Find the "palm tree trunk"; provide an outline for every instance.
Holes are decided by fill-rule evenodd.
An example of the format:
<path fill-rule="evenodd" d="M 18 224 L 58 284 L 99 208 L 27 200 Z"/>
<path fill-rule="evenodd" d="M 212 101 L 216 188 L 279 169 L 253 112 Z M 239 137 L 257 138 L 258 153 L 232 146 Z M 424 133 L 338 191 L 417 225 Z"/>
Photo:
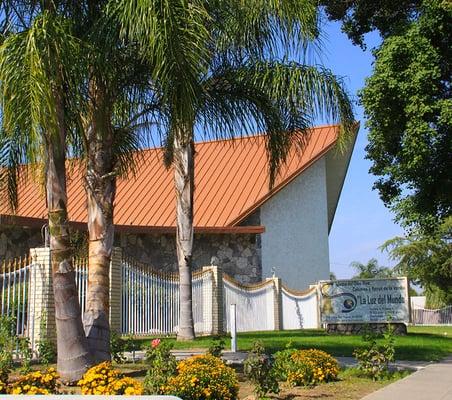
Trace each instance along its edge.
<path fill-rule="evenodd" d="M 180 308 L 179 331 L 177 337 L 178 340 L 192 340 L 195 338 L 192 304 L 192 259 L 193 237 L 193 205 L 194 183 L 194 145 L 192 134 L 187 134 L 181 130 L 174 135 L 174 165 L 176 197 L 177 228 L 176 235 L 176 241 L 178 265 L 180 277 Z"/>
<path fill-rule="evenodd" d="M 88 154 L 86 184 L 88 211 L 89 250 L 88 286 L 86 310 L 84 316 L 84 325 L 89 345 L 96 363 L 111 359 L 110 350 L 109 301 L 109 271 L 114 237 L 113 214 L 113 207 L 116 191 L 116 179 L 113 173 L 114 157 L 112 146 L 113 137 L 109 110 L 105 101 L 105 91 L 92 82 L 90 88 L 92 99 L 91 123 L 88 129 Z"/>
<path fill-rule="evenodd" d="M 72 253 L 70 245 L 68 227 L 67 200 L 65 166 L 65 130 L 60 128 L 60 136 L 57 141 L 52 138 L 47 139 L 46 189 L 48 206 L 50 239 L 51 261 L 55 309 L 56 330 L 58 359 L 57 364 L 58 373 L 64 382 L 72 383 L 79 380 L 92 363 L 81 319 L 81 313 L 75 279 L 75 273 L 72 263 Z"/>

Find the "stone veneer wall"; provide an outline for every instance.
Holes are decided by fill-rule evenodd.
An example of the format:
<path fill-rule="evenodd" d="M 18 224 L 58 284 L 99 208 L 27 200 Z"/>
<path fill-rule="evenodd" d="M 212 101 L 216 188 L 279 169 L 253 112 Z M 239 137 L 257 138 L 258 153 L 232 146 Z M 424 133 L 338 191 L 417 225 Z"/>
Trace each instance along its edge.
<path fill-rule="evenodd" d="M 226 273 L 242 283 L 259 282 L 262 278 L 261 255 L 261 244 L 260 235 L 252 234 L 195 234 L 193 259 L 195 269 L 212 264 L 216 264 Z M 132 256 L 139 261 L 152 265 L 157 269 L 168 271 L 177 271 L 177 265 L 175 241 L 175 234 L 129 234 L 117 233 L 115 239 L 115 246 L 121 247 L 126 255 Z M 43 247 L 44 243 L 40 230 L 15 226 L 0 225 L 0 260 L 29 255 L 29 248 Z"/>
<path fill-rule="evenodd" d="M 43 246 L 44 242 L 40 230 L 36 229 L 32 229 L 15 226 L 0 225 L 0 260 L 7 259 L 11 259 L 17 257 L 25 256 L 29 254 L 29 249 Z"/>
<path fill-rule="evenodd" d="M 260 235 L 250 234 L 195 234 L 193 257 L 195 269 L 212 264 L 216 264 L 226 273 L 243 283 L 260 281 L 262 277 Z M 121 247 L 126 255 L 131 256 L 141 262 L 149 264 L 166 271 L 177 271 L 175 236 L 170 234 L 119 234 L 114 245 Z"/>

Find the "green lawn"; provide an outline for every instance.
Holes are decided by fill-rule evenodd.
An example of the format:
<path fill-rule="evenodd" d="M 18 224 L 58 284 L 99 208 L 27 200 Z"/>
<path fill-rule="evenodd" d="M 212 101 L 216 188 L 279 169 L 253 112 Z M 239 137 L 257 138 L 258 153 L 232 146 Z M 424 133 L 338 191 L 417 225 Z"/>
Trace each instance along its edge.
<path fill-rule="evenodd" d="M 364 345 L 361 336 L 328 335 L 322 330 L 294 330 L 292 331 L 277 331 L 242 333 L 238 335 L 238 350 L 249 350 L 256 339 L 262 341 L 267 349 L 272 352 L 284 349 L 288 342 L 292 342 L 294 347 L 301 348 L 316 348 L 326 351 L 335 356 L 352 356 L 353 349 Z M 397 336 L 395 341 L 396 349 L 396 359 L 403 360 L 412 360 L 435 361 L 443 358 L 452 353 L 452 327 L 409 327 L 407 336 Z M 167 340 L 174 341 L 175 349 L 196 349 L 209 347 L 212 339 L 208 337 L 202 337 L 190 342 L 176 342 L 173 337 Z M 145 344 L 150 339 L 143 339 L 139 341 Z M 229 338 L 225 337 L 225 341 L 229 347 Z"/>
<path fill-rule="evenodd" d="M 452 338 L 452 326 L 412 326 L 408 328 L 409 333 L 418 333 L 431 334 L 435 334 Z"/>

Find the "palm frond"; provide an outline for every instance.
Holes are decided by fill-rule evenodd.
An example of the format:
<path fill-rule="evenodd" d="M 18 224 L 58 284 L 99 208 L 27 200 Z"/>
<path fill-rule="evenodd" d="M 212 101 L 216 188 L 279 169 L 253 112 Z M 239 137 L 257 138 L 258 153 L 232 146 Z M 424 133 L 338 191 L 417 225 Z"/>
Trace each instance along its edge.
<path fill-rule="evenodd" d="M 25 170 L 20 168 L 22 163 L 25 162 L 23 152 L 22 154 L 20 143 L 14 141 L 14 138 L 6 137 L 3 135 L 4 131 L 0 131 L 0 199 L 3 204 L 8 204 L 9 208 L 14 212 L 17 209 L 19 200 L 18 197 L 18 187 L 20 179 L 24 177 Z"/>
<path fill-rule="evenodd" d="M 251 0 L 247 1 L 237 0 L 214 0 L 207 3 L 214 20 L 212 27 L 217 49 L 231 54 L 238 51 L 242 56 L 246 54 L 259 59 L 266 57 L 272 57 L 280 51 L 286 52 L 291 49 L 303 50 L 317 38 L 319 33 L 317 3 L 312 0 Z"/>
<path fill-rule="evenodd" d="M 80 104 L 77 94 L 78 78 L 74 73 L 78 67 L 79 42 L 71 35 L 71 25 L 66 19 L 44 13 L 34 19 L 29 29 L 21 32 L 8 35 L 0 47 L 0 102 L 2 109 L 2 146 L 3 156 L 7 158 L 3 161 L 5 189 L 9 194 L 10 202 L 14 209 L 17 205 L 17 181 L 23 168 L 18 168 L 19 163 L 26 162 L 37 166 L 42 165 L 45 158 L 45 142 L 52 140 L 57 143 L 54 139 L 59 133 L 58 126 L 63 118 L 74 134 L 78 128 L 72 117 L 76 109 Z M 64 115 L 58 114 L 56 106 L 56 90 L 65 91 L 64 106 Z M 42 171 L 31 167 L 35 177 L 42 178 Z"/>
<path fill-rule="evenodd" d="M 284 163 L 290 149 L 295 142 L 302 151 L 304 144 L 304 135 L 317 119 L 322 118 L 328 121 L 343 124 L 343 135 L 341 141 L 346 139 L 353 126 L 353 113 L 351 104 L 342 82 L 326 69 L 292 63 L 274 62 L 245 63 L 239 67 L 226 65 L 214 72 L 205 83 L 205 92 L 198 120 L 206 133 L 212 133 L 217 136 L 233 137 L 238 134 L 247 134 L 257 129 L 266 132 L 269 157 L 270 184 L 273 184 L 280 165 Z"/>
<path fill-rule="evenodd" d="M 40 150 L 43 135 L 53 135 L 57 129 L 57 117 L 55 101 L 55 91 L 57 84 L 65 88 L 70 95 L 65 99 L 66 108 L 70 108 L 70 102 L 77 103 L 76 90 L 77 86 L 73 79 L 72 70 L 78 61 L 79 43 L 70 33 L 71 27 L 67 20 L 45 13 L 35 19 L 29 30 L 9 36 L 0 47 L 0 78 L 1 102 L 3 113 L 3 126 L 6 132 L 13 134 L 18 130 L 21 135 L 27 136 L 27 159 L 31 162 L 35 162 L 40 155 Z"/>
<path fill-rule="evenodd" d="M 211 57 L 209 52 L 210 34 L 208 28 L 209 16 L 202 1 L 198 0 L 192 1 L 168 0 L 120 0 L 112 4 L 110 11 L 121 23 L 123 36 L 139 43 L 143 54 L 148 59 L 153 79 L 161 84 L 165 103 L 170 105 L 176 118 L 182 120 L 193 120 L 199 91 L 199 77 L 206 73 Z"/>

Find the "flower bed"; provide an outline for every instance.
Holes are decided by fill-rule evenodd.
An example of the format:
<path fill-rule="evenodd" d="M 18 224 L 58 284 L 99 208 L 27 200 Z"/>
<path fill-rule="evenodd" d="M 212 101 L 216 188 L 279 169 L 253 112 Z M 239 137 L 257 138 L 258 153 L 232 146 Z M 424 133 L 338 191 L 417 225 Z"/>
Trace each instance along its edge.
<path fill-rule="evenodd" d="M 143 394 L 143 387 L 140 382 L 132 378 L 123 376 L 119 371 L 112 368 L 111 363 L 107 362 L 104 362 L 89 369 L 78 383 L 81 389 L 82 394 L 89 395 L 139 395 Z"/>
<path fill-rule="evenodd" d="M 46 395 L 56 393 L 58 389 L 58 375 L 54 368 L 50 368 L 44 372 L 38 371 L 29 373 L 25 375 L 9 385 L 2 384 L 3 393 L 14 394 L 14 395 L 21 394 L 35 395 L 40 394 Z"/>
<path fill-rule="evenodd" d="M 211 355 L 201 355 L 192 357 L 180 362 L 177 367 L 177 375 L 171 378 L 163 391 L 164 393 L 179 396 L 185 400 L 236 400 L 238 392 L 238 383 L 235 371 L 231 368 L 225 365 L 222 360 Z"/>
<path fill-rule="evenodd" d="M 277 371 L 280 379 L 285 380 L 290 384 L 294 386 L 314 386 L 318 384 L 336 380 L 339 372 L 339 367 L 336 359 L 324 351 L 314 349 L 304 350 L 298 350 L 290 349 L 275 354 Z"/>

